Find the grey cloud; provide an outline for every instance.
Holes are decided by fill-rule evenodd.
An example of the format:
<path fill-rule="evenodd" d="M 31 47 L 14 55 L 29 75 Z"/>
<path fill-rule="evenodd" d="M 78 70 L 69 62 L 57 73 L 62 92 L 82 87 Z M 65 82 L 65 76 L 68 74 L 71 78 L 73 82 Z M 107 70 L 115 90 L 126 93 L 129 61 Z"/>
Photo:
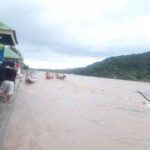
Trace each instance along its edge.
<path fill-rule="evenodd" d="M 9 11 L 4 10 L 0 10 L 0 11 L 3 17 L 4 16 L 2 20 L 7 23 L 11 25 L 16 31 L 18 39 L 20 45 L 29 45 L 23 51 L 29 54 L 33 53 L 32 52 L 32 48 L 30 47 L 34 47 L 35 52 L 37 50 L 41 52 L 46 50 L 70 56 L 72 55 L 77 56 L 86 56 L 97 57 L 101 56 L 101 52 L 92 52 L 92 49 L 89 49 L 89 47 L 82 46 L 77 43 L 76 43 L 70 39 L 66 33 L 61 25 L 57 25 L 52 23 L 50 24 L 42 24 L 41 19 L 40 17 L 39 19 L 40 13 L 42 13 L 43 8 L 39 8 L 39 5 L 32 7 L 36 4 L 31 3 L 33 2 L 28 3 L 24 3 L 18 2 L 20 3 L 15 4 L 15 0 L 13 5 L 9 5 L 8 9 Z"/>
<path fill-rule="evenodd" d="M 24 0 L 24 1 L 17 0 L 13 0 L 13 2 L 6 0 L 1 4 L 0 15 L 0 17 L 4 23 L 5 23 L 12 26 L 16 31 L 19 43 L 20 47 L 25 47 L 21 50 L 28 58 L 33 56 L 32 55 L 33 53 L 40 52 L 35 57 L 39 58 L 43 55 L 47 54 L 51 54 L 47 52 L 53 52 L 58 53 L 63 55 L 74 56 L 78 56 L 82 57 L 85 56 L 89 56 L 97 58 L 102 57 L 107 57 L 111 55 L 116 55 L 125 54 L 136 51 L 139 52 L 143 49 L 146 49 L 142 51 L 146 51 L 149 47 L 149 44 L 143 44 L 146 46 L 138 45 L 130 45 L 128 42 L 128 46 L 123 46 L 124 40 L 123 42 L 124 39 L 113 41 L 108 43 L 103 50 L 95 51 L 87 46 L 84 46 L 80 45 L 74 41 L 65 33 L 64 29 L 61 25 L 57 24 L 57 25 L 52 23 L 48 24 L 43 24 L 41 18 L 39 17 L 41 13 L 42 13 L 44 8 L 40 4 L 40 2 L 35 3 L 35 1 Z M 115 12 L 112 16 L 113 19 L 115 15 L 117 20 L 119 19 L 123 16 L 116 16 Z M 125 11 L 122 11 L 122 14 L 125 14 Z M 146 6 L 148 11 L 149 6 Z M 139 2 L 138 4 L 138 8 L 140 6 Z M 134 10 L 136 13 L 136 8 L 134 8 Z M 130 15 L 127 11 L 126 14 Z M 44 56 L 47 58 L 48 60 L 48 56 Z M 142 9 L 144 9 L 143 6 L 142 4 Z M 138 12 L 141 13 L 141 11 Z"/>

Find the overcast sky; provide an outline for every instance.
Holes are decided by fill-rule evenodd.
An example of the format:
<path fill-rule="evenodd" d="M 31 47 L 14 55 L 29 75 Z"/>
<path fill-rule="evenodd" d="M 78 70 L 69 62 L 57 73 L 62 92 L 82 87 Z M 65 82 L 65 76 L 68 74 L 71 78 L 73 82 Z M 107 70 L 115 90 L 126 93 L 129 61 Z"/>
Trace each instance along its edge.
<path fill-rule="evenodd" d="M 94 62 L 100 61 L 108 57 L 113 56 L 125 55 L 128 54 L 145 52 L 150 50 L 150 0 L 6 0 L 1 2 L 0 15 L 0 20 L 12 28 L 16 30 L 17 38 L 19 43 L 17 47 L 21 52 L 24 57 L 24 61 L 31 67 L 36 68 L 70 68 L 86 66 Z"/>

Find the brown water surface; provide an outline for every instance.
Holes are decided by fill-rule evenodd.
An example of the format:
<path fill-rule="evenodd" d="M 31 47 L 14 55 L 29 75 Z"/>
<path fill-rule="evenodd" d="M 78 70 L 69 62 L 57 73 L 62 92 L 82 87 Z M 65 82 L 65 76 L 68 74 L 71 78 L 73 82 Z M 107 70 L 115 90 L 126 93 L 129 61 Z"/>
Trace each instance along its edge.
<path fill-rule="evenodd" d="M 139 90 L 143 92 L 150 93 L 150 84 L 148 83 L 127 81 L 91 77 L 87 77 L 72 75 L 67 75 L 66 80 L 51 79 L 53 80 L 46 80 L 43 72 L 38 75 L 38 82 L 30 85 L 25 85 L 22 91 L 20 91 L 15 102 L 15 107 L 11 116 L 5 140 L 4 150 L 150 150 L 150 107 L 142 103 L 145 99 L 135 91 Z"/>

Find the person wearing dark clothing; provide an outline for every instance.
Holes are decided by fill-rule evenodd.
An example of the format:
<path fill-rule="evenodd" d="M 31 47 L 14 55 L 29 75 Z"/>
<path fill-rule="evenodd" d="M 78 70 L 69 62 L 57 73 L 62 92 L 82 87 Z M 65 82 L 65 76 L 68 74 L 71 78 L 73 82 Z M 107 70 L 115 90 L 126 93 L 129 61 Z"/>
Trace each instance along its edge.
<path fill-rule="evenodd" d="M 1 86 L 0 89 L 0 95 L 4 96 L 5 98 L 6 96 L 6 101 L 8 102 L 13 94 L 14 92 L 14 88 L 15 80 L 17 73 L 14 67 L 15 67 L 15 64 L 12 62 L 7 62 L 7 63 L 4 70 L 5 74 L 5 76 L 4 81 L 3 81 Z"/>
<path fill-rule="evenodd" d="M 15 82 L 16 74 L 17 74 L 15 69 L 11 67 L 6 66 L 5 71 L 5 80 L 11 81 Z"/>

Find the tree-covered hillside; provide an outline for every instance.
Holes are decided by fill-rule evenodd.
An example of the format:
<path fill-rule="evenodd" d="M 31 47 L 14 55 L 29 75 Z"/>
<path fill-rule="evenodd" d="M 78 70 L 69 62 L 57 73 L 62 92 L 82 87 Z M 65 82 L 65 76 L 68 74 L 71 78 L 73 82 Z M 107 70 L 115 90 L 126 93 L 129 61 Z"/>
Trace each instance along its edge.
<path fill-rule="evenodd" d="M 114 78 L 118 79 L 137 80 L 146 81 L 150 81 L 150 52 L 145 52 L 147 53 L 137 54 L 127 55 L 123 56 L 113 57 L 108 58 L 101 62 L 97 62 L 84 68 L 72 70 L 73 73 L 81 75 L 86 75 L 90 76 L 103 77 Z"/>
<path fill-rule="evenodd" d="M 110 57 L 100 62 L 97 62 L 86 67 L 77 68 L 67 69 L 57 69 L 59 70 L 53 69 L 39 69 L 37 70 L 45 71 L 56 72 L 71 73 L 79 75 L 93 76 L 98 77 L 102 77 L 118 79 L 132 80 L 139 81 L 150 81 L 150 51 L 148 52 L 143 53 L 139 54 L 136 54 L 126 55 L 114 57 Z"/>

